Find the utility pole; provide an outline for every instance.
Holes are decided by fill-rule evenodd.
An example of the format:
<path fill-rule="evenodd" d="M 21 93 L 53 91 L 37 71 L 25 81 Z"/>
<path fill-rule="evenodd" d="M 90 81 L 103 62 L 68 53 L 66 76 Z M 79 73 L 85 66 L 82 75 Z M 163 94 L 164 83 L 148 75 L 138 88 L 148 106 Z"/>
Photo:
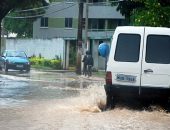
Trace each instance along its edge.
<path fill-rule="evenodd" d="M 0 18 L 0 56 L 1 54 L 1 49 L 2 37 L 1 38 L 2 34 L 2 20 Z"/>
<path fill-rule="evenodd" d="M 87 50 L 89 49 L 88 46 L 88 19 L 89 5 L 89 0 L 86 0 L 86 7 L 85 20 L 85 43 Z"/>
<path fill-rule="evenodd" d="M 4 46 L 4 40 L 5 30 L 4 23 L 4 19 L 2 19 L 2 23 L 1 34 L 2 35 L 0 47 L 0 55 L 2 53 L 3 49 L 2 47 Z"/>
<path fill-rule="evenodd" d="M 82 50 L 82 28 L 83 14 L 83 1 L 81 0 L 79 2 L 79 10 L 78 21 L 78 25 L 77 40 L 77 60 L 76 64 L 77 62 L 76 67 L 76 72 L 77 74 L 81 74 L 81 64 Z"/>
<path fill-rule="evenodd" d="M 4 42 L 4 19 L 1 19 L 0 22 L 0 56 L 2 52 L 2 46 Z"/>

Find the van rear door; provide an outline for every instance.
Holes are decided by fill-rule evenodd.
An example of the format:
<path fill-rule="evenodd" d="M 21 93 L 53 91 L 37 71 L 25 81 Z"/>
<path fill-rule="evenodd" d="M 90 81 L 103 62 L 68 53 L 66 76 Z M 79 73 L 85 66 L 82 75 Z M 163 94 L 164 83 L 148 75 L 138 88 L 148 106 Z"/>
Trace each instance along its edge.
<path fill-rule="evenodd" d="M 115 32 L 113 38 L 110 52 L 109 59 L 107 65 L 107 71 L 110 71 L 112 74 L 112 83 L 116 85 L 121 85 L 133 87 L 131 86 L 138 86 L 140 85 L 141 77 L 140 79 L 141 73 L 141 67 L 142 57 L 143 43 L 144 31 L 144 27 L 118 27 Z"/>
<path fill-rule="evenodd" d="M 158 87 L 169 88 L 170 86 L 170 29 L 166 28 L 158 28 L 146 27 L 145 30 L 144 50 L 143 57 L 142 69 L 141 86 L 148 87 Z"/>

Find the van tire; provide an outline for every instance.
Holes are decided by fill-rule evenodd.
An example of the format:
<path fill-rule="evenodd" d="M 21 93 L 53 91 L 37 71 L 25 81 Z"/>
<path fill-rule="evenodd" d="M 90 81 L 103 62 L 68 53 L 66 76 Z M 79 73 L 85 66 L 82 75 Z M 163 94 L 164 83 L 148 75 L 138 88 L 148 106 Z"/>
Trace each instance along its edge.
<path fill-rule="evenodd" d="M 113 109 L 115 106 L 115 98 L 111 92 L 110 89 L 107 89 L 110 87 L 106 86 L 105 85 L 106 97 L 106 110 L 111 109 Z"/>

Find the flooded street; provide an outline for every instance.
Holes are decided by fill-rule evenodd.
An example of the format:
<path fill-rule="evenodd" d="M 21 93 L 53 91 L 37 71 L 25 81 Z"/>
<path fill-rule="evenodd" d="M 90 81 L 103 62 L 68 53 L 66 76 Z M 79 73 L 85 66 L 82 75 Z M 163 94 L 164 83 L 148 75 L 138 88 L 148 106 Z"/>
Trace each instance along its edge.
<path fill-rule="evenodd" d="M 93 77 L 87 78 L 83 76 L 78 76 L 72 72 L 44 72 L 32 70 L 29 74 L 21 72 L 15 71 L 11 71 L 5 74 L 1 71 L 0 78 L 0 130 L 59 130 L 128 130 L 170 130 L 170 114 L 165 111 L 164 107 L 157 105 L 151 105 L 147 108 L 136 101 L 127 104 L 120 101 L 116 106 L 114 110 L 105 111 L 101 111 L 105 104 L 105 99 L 106 97 L 103 85 L 104 83 L 104 78 Z"/>

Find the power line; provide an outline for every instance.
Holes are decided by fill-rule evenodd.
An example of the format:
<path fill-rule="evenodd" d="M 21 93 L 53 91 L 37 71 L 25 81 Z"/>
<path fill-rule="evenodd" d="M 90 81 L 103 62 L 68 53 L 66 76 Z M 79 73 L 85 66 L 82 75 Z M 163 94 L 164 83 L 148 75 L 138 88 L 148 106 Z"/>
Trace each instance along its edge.
<path fill-rule="evenodd" d="M 20 17 L 14 16 L 6 16 L 6 18 L 19 19 L 20 19 L 35 18 L 45 16 L 43 15 L 48 15 L 54 13 L 59 12 L 63 10 L 67 9 L 76 5 L 78 3 L 76 2 L 77 3 L 70 6 L 63 8 L 59 10 L 58 10 L 48 13 L 41 14 L 37 15 L 25 16 L 21 17 L 20 15 Z M 53 4 L 50 5 L 37 8 L 27 9 L 28 10 L 14 11 L 17 13 L 26 12 L 35 10 L 49 8 L 47 7 L 58 5 L 56 4 L 66 3 L 68 2 L 55 2 L 57 3 Z M 106 2 L 102 2 L 88 3 L 90 5 L 95 4 L 93 5 L 98 4 L 102 4 L 106 3 L 104 4 L 111 3 L 118 3 L 123 1 L 125 0 L 120 0 L 116 1 L 112 1 Z M 80 2 L 83 3 L 85 2 Z"/>
<path fill-rule="evenodd" d="M 61 2 L 55 2 L 51 4 L 50 4 L 47 6 L 43 6 L 36 8 L 32 8 L 24 10 L 15 11 L 13 12 L 20 13 L 29 11 L 40 10 L 38 9 L 43 9 L 53 6 L 63 3 L 69 3 L 67 2 L 63 2 L 65 1 Z M 119 0 L 115 1 L 103 2 L 95 2 L 95 5 L 96 4 L 100 4 L 109 3 L 117 3 L 125 1 L 126 0 Z M 93 2 L 88 4 L 94 4 Z M 83 2 L 81 3 L 85 3 L 87 2 Z M 74 2 L 75 2 L 75 1 L 74 0 Z"/>
<path fill-rule="evenodd" d="M 56 2 L 56 3 L 45 6 L 43 6 L 36 8 L 29 8 L 31 9 L 21 10 L 15 11 L 13 12 L 19 13 L 31 11 L 40 10 L 38 9 L 43 9 L 53 6 L 63 3 L 65 2 Z"/>
<path fill-rule="evenodd" d="M 49 13 L 47 13 L 36 15 L 28 16 L 22 17 L 10 16 L 6 16 L 6 18 L 18 19 L 22 19 L 33 18 L 41 17 L 45 15 L 49 15 L 54 13 L 59 12 L 63 10 L 67 9 L 76 5 L 77 3 L 70 6 L 63 8 L 59 10 L 54 11 Z"/>

